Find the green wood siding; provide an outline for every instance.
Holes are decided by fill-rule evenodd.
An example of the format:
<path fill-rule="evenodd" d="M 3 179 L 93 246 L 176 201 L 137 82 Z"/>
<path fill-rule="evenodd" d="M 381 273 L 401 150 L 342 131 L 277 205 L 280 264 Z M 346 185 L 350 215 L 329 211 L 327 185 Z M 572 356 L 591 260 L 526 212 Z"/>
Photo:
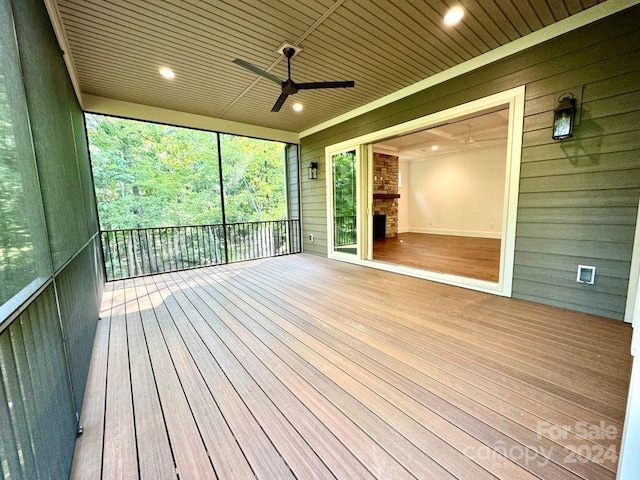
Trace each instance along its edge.
<path fill-rule="evenodd" d="M 623 319 L 640 185 L 640 7 L 636 6 L 623 12 L 466 74 L 301 139 L 301 165 L 319 161 L 319 177 L 317 181 L 302 180 L 303 232 L 315 234 L 314 244 L 304 239 L 305 252 L 327 255 L 324 160 L 324 147 L 408 121 L 524 84 L 526 88 L 525 111 L 513 296 L 619 319 Z M 556 142 L 551 140 L 552 111 L 559 95 L 566 91 L 582 94 L 579 122 L 572 141 Z M 597 285 L 578 284 L 575 280 L 578 264 L 597 266 Z"/>
<path fill-rule="evenodd" d="M 295 220 L 300 220 L 300 205 L 299 182 L 299 172 L 298 145 L 294 144 L 287 144 L 285 148 L 285 161 L 286 177 L 287 199 L 287 210 L 288 219 Z"/>

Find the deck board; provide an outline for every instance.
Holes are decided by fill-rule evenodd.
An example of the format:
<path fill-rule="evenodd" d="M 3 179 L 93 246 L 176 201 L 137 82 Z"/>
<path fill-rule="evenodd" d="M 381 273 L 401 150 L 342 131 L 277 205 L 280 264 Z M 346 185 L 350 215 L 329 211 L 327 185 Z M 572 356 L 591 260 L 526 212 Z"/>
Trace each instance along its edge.
<path fill-rule="evenodd" d="M 131 288 L 132 282 L 127 282 L 125 292 L 128 345 L 135 346 L 129 349 L 130 372 L 134 412 L 134 423 L 136 427 L 136 442 L 138 450 L 138 464 L 141 479 L 176 479 L 176 473 L 165 422 L 156 387 L 140 312 L 148 309 L 143 297 L 139 296 L 134 288 Z"/>
<path fill-rule="evenodd" d="M 154 478 L 176 478 L 176 465 L 181 478 L 373 478 L 615 479 L 616 458 L 600 458 L 606 449 L 619 449 L 630 363 L 630 326 L 615 321 L 518 300 L 509 299 L 306 255 L 296 255 L 140 278 L 110 284 L 96 341 L 82 419 L 86 434 L 78 440 L 72 478 L 123 478 Z M 613 438 L 595 438 L 575 428 L 578 421 L 599 432 L 602 424 L 617 431 Z"/>
<path fill-rule="evenodd" d="M 101 477 L 103 442 L 105 401 L 107 381 L 107 370 L 109 346 L 109 337 L 110 315 L 113 297 L 113 284 L 107 284 L 104 291 L 102 307 L 94 341 L 93 352 L 86 387 L 87 391 L 92 393 L 85 395 L 81 418 L 81 424 L 86 431 L 77 439 L 75 449 L 75 456 L 70 476 L 71 480 L 89 480 Z"/>
<path fill-rule="evenodd" d="M 548 449 L 556 460 L 562 460 L 570 451 L 563 451 L 550 441 L 537 439 L 535 433 L 492 411 L 481 403 L 477 404 L 463 394 L 453 395 L 449 392 L 450 388 L 432 381 L 417 370 L 407 369 L 397 358 L 402 357 L 403 351 L 396 351 L 391 355 L 380 355 L 386 349 L 382 345 L 378 351 L 371 349 L 365 342 L 348 349 L 347 345 L 355 343 L 346 336 L 326 328 L 316 325 L 313 335 L 321 341 L 321 345 L 331 345 L 336 350 L 342 352 L 344 357 L 352 359 L 373 373 L 415 398 L 420 400 L 426 408 L 432 409 L 455 425 L 464 425 L 467 432 L 485 443 L 508 441 L 501 433 L 510 434 L 524 443 L 507 442 L 507 448 L 534 448 L 538 447 Z M 296 307 L 285 310 L 264 296 L 262 301 L 270 302 L 282 317 L 305 328 L 303 318 L 312 323 L 319 324 L 298 312 Z M 578 464 L 572 469 L 591 478 L 607 478 L 597 476 L 590 464 Z M 259 282 L 254 285 L 244 283 L 245 288 L 258 292 L 264 283 Z M 483 391 L 477 391 L 473 400 L 491 400 Z M 555 467 L 547 467 L 547 478 L 568 478 L 564 471 L 555 477 L 549 476 L 549 471 Z M 567 440 L 575 445 L 579 439 L 574 435 L 568 435 Z M 456 386 L 461 383 L 454 378 L 449 378 L 446 383 Z M 363 349 L 369 355 L 384 364 L 383 367 L 362 353 Z M 269 293 L 284 301 L 286 297 L 282 294 Z M 507 478 L 516 478 L 506 469 L 497 473 L 508 473 Z M 492 402 L 500 408 L 505 402 Z M 426 420 L 422 423 L 433 425 L 433 420 Z M 520 418 L 524 412 L 518 412 L 514 418 Z M 491 425 L 500 430 L 500 432 L 488 426 Z M 327 316 L 324 320 L 331 321 L 331 317 Z M 467 383 L 461 390 L 469 388 Z M 457 408 L 450 408 L 451 403 Z M 335 355 L 324 355 L 331 358 Z M 397 373 L 402 371 L 404 376 Z"/>
<path fill-rule="evenodd" d="M 138 479 L 137 448 L 134 419 L 128 350 L 125 299 L 126 288 L 114 288 L 110 320 L 110 329 L 108 351 L 107 382 L 105 409 L 102 474 L 104 478 Z"/>
<path fill-rule="evenodd" d="M 170 321 L 168 312 L 163 303 L 159 303 L 141 311 L 142 321 L 161 404 L 164 405 L 163 412 L 175 462 L 175 468 L 181 478 L 197 479 L 202 478 L 215 478 L 215 472 L 203 439 L 200 428 L 196 422 L 184 383 L 180 377 L 183 359 L 172 356 L 160 326 L 163 321 Z M 141 295 L 145 296 L 144 290 Z"/>

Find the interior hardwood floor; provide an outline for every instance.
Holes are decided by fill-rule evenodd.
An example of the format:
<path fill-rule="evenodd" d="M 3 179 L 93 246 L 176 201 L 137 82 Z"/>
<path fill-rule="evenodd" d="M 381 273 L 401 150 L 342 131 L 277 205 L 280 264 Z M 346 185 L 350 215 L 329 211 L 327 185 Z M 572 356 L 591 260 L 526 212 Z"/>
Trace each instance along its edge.
<path fill-rule="evenodd" d="M 373 260 L 382 261 L 436 272 L 445 273 L 495 282 L 499 281 L 500 255 L 501 240 L 497 239 L 415 233 L 401 233 L 395 237 L 375 240 L 373 244 Z"/>
<path fill-rule="evenodd" d="M 614 479 L 628 387 L 631 327 L 621 322 L 459 288 L 302 254 L 108 283 L 97 333 L 81 420 L 85 432 L 77 440 L 72 479 L 260 479 L 480 479 Z"/>

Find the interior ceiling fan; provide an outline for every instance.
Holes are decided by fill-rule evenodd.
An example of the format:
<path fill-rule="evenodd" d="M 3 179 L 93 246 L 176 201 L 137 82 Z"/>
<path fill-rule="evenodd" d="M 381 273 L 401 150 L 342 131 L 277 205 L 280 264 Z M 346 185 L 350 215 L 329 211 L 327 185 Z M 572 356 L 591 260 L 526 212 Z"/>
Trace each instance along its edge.
<path fill-rule="evenodd" d="M 271 110 L 273 112 L 279 112 L 289 95 L 295 94 L 300 90 L 322 89 L 335 88 L 349 88 L 355 86 L 355 82 L 351 80 L 347 81 L 335 81 L 317 82 L 297 83 L 292 80 L 291 75 L 291 60 L 299 50 L 292 46 L 285 46 L 280 52 L 287 58 L 288 78 L 284 81 L 270 73 L 244 60 L 236 58 L 232 62 L 242 67 L 274 82 L 281 86 L 281 93 Z"/>

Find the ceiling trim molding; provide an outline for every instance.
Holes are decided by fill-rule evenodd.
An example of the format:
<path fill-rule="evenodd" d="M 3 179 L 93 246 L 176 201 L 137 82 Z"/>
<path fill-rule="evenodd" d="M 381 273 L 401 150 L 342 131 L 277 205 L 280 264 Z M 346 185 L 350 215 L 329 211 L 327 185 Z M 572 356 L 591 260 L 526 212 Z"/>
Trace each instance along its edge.
<path fill-rule="evenodd" d="M 83 99 L 78 76 L 71 51 L 56 0 L 43 0 L 57 40 L 60 48 L 62 51 L 64 62 L 75 92 L 75 94 L 82 108 Z"/>
<path fill-rule="evenodd" d="M 631 7 L 639 4 L 640 0 L 609 0 L 604 2 L 527 35 L 472 59 L 455 66 L 367 104 L 300 132 L 299 137 L 303 138 L 409 96 L 472 71 L 549 40 L 597 21 Z"/>
<path fill-rule="evenodd" d="M 253 125 L 167 109 L 86 94 L 83 94 L 83 110 L 88 112 L 170 125 L 231 134 L 295 144 L 299 143 L 299 133 Z"/>

